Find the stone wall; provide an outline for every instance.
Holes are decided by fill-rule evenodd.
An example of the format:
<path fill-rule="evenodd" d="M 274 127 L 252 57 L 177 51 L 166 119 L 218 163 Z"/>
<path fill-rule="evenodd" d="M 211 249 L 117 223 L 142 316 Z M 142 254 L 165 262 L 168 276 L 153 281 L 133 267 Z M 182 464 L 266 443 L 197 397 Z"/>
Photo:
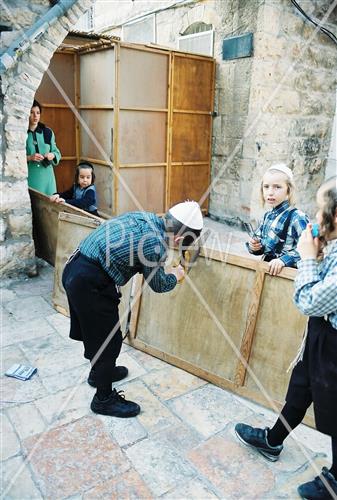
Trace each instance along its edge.
<path fill-rule="evenodd" d="M 1 275 L 9 275 L 21 271 L 35 273 L 35 266 L 34 245 L 32 239 L 32 216 L 27 181 L 27 168 L 25 146 L 29 113 L 34 96 L 54 52 L 63 40 L 71 28 L 83 14 L 92 4 L 92 0 L 78 0 L 66 14 L 52 22 L 40 38 L 29 46 L 15 64 L 3 76 L 1 86 L 1 98 L 0 120 L 2 142 L 0 147 L 1 189 L 2 195 L 0 227 Z M 12 23 L 14 34 L 18 37 L 22 29 L 29 27 L 51 7 L 49 1 L 43 0 L 36 0 L 28 3 L 23 0 L 15 0 L 11 5 L 10 13 L 6 10 L 8 24 Z M 7 46 L 12 41 L 6 36 Z"/>
<path fill-rule="evenodd" d="M 324 177 L 331 140 L 333 118 L 335 110 L 337 55 L 336 45 L 323 34 L 316 31 L 313 25 L 306 21 L 288 0 L 225 0 L 197 0 L 157 11 L 155 15 L 157 43 L 176 48 L 178 36 L 196 21 L 212 24 L 215 31 L 214 46 L 214 56 L 217 61 L 215 104 L 216 117 L 213 122 L 212 172 L 212 187 L 210 195 L 210 215 L 217 219 L 234 223 L 250 219 L 255 221 L 262 215 L 258 192 L 262 172 L 275 161 L 286 161 L 293 170 L 298 186 L 298 205 L 313 216 L 315 190 Z M 254 57 L 222 61 L 222 42 L 225 37 L 254 32 Z M 120 24 L 137 15 L 149 12 L 154 5 L 152 1 L 125 0 L 114 17 L 106 13 L 106 20 Z M 331 2 L 327 0 L 301 0 L 300 4 L 308 14 L 322 18 L 329 8 Z M 335 32 L 337 15 L 335 11 L 324 24 Z M 122 33 L 119 27 L 109 32 L 113 34 Z M 97 1 L 96 12 L 100 12 Z"/>

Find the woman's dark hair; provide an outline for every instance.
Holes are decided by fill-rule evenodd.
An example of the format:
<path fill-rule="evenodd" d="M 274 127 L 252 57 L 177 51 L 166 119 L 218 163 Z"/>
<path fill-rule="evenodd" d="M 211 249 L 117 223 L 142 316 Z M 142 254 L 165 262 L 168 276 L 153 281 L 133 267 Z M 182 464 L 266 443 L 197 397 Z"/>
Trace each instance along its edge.
<path fill-rule="evenodd" d="M 320 231 L 321 239 L 323 246 L 325 246 L 330 233 L 332 233 L 335 229 L 335 220 L 337 208 L 337 190 L 336 186 L 337 178 L 336 176 L 325 181 L 320 187 L 318 191 L 321 194 L 323 202 L 322 213 L 322 218 Z"/>
<path fill-rule="evenodd" d="M 38 101 L 34 99 L 33 103 L 31 107 L 31 108 L 36 107 L 38 107 L 40 111 L 41 114 L 42 110 L 42 107 Z"/>
<path fill-rule="evenodd" d="M 80 171 L 81 169 L 90 168 L 91 170 L 92 176 L 92 180 L 91 184 L 94 184 L 95 180 L 95 174 L 93 165 L 89 162 L 82 161 L 84 162 L 80 162 L 76 167 L 75 174 L 75 181 L 74 181 L 76 185 L 78 184 Z"/>

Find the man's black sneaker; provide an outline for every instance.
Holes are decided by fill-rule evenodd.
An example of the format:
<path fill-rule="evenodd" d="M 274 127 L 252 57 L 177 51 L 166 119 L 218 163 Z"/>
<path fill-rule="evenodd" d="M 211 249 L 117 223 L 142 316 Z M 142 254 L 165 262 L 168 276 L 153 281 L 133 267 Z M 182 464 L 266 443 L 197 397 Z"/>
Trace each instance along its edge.
<path fill-rule="evenodd" d="M 128 368 L 123 366 L 117 366 L 113 368 L 112 369 L 113 375 L 112 382 L 120 381 L 126 377 L 127 377 L 128 373 Z M 91 368 L 87 381 L 89 385 L 93 387 L 97 387 L 96 380 L 96 375 L 95 368 Z"/>
<path fill-rule="evenodd" d="M 125 418 L 137 416 L 140 412 L 140 406 L 136 403 L 126 400 L 124 396 L 123 391 L 117 391 L 114 388 L 110 396 L 103 400 L 98 399 L 96 393 L 91 403 L 91 410 L 96 413 L 104 415 L 114 416 L 116 417 Z"/>
<path fill-rule="evenodd" d="M 247 445 L 251 446 L 255 449 L 270 461 L 277 461 L 281 452 L 283 449 L 283 445 L 274 446 L 270 446 L 267 439 L 268 428 L 262 429 L 258 428 L 254 428 L 250 426 L 243 423 L 240 423 L 235 426 L 235 432 L 240 441 Z"/>
<path fill-rule="evenodd" d="M 312 500 L 330 500 L 334 498 L 331 492 L 327 488 L 325 484 L 322 482 L 322 476 L 329 485 L 331 490 L 337 495 L 337 482 L 335 478 L 329 471 L 326 467 L 323 467 L 321 474 L 311 481 L 303 484 L 299 486 L 297 490 L 299 494 L 303 499 Z"/>

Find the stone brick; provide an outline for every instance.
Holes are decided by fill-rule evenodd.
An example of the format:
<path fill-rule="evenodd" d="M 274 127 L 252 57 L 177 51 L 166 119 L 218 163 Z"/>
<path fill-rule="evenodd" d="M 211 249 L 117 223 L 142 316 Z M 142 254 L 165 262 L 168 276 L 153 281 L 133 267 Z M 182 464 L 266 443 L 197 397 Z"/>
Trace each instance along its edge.
<path fill-rule="evenodd" d="M 1 460 L 3 461 L 10 457 L 15 455 L 20 452 L 20 443 L 17 437 L 12 425 L 9 420 L 7 416 L 3 414 L 0 415 L 1 421 L 1 427 L 3 435 L 7 437 L 3 442 L 1 449 Z"/>
<path fill-rule="evenodd" d="M 6 219 L 5 220 L 2 216 L 0 219 L 0 242 L 3 242 L 5 239 L 6 232 L 8 225 Z"/>
<path fill-rule="evenodd" d="M 24 151 L 22 149 L 26 142 L 27 134 L 26 127 L 22 126 L 21 127 L 20 131 L 19 129 L 15 130 L 15 129 L 6 131 L 5 134 L 7 145 L 8 150 L 19 150 L 23 151 L 24 158 L 26 156 Z"/>
<path fill-rule="evenodd" d="M 8 217 L 9 228 L 11 233 L 11 237 L 17 237 L 25 235 L 31 236 L 32 232 L 32 217 L 31 213 L 21 214 L 10 213 Z"/>
<path fill-rule="evenodd" d="M 282 37 L 277 37 L 273 35 L 259 32 L 256 32 L 254 39 L 254 60 L 261 59 L 265 60 L 272 59 L 278 59 L 282 58 L 288 49 L 288 44 L 286 39 Z"/>
<path fill-rule="evenodd" d="M 5 158 L 4 171 L 5 176 L 12 177 L 19 179 L 26 179 L 28 171 L 27 169 L 26 152 L 17 150 L 12 151 L 7 149 Z"/>
<path fill-rule="evenodd" d="M 13 209 L 26 208 L 30 208 L 30 198 L 29 198 L 27 182 L 25 181 L 18 181 L 14 183 L 6 182 L 1 182 L 0 184 L 2 195 L 2 211 L 5 211 Z"/>
<path fill-rule="evenodd" d="M 11 459 L 6 462 L 6 467 L 3 467 L 2 474 L 2 492 L 5 497 L 9 499 L 23 499 L 42 500 L 42 496 L 33 481 L 31 473 L 22 456 L 18 456 Z M 17 474 L 19 470 L 21 474 Z"/>
<path fill-rule="evenodd" d="M 260 9 L 258 17 L 257 27 L 257 31 L 261 31 L 263 32 L 272 34 L 277 36 L 279 33 L 281 25 L 281 20 L 280 11 L 277 7 L 277 4 L 272 5 L 264 4 Z"/>
<path fill-rule="evenodd" d="M 8 274 L 15 274 L 20 271 L 28 269 L 35 265 L 35 256 L 34 245 L 32 241 L 25 241 L 15 242 L 12 240 L 6 240 L 6 246 L 3 245 L 0 247 L 1 263 L 2 264 L 0 274 L 2 276 Z"/>

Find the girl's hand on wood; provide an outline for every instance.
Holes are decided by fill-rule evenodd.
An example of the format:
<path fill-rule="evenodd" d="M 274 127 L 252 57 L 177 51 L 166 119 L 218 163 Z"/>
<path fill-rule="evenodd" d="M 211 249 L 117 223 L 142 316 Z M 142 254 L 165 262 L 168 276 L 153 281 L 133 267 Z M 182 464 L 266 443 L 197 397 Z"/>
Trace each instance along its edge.
<path fill-rule="evenodd" d="M 269 274 L 272 275 L 278 275 L 282 270 L 285 265 L 284 262 L 280 259 L 274 259 L 269 262 Z"/>

